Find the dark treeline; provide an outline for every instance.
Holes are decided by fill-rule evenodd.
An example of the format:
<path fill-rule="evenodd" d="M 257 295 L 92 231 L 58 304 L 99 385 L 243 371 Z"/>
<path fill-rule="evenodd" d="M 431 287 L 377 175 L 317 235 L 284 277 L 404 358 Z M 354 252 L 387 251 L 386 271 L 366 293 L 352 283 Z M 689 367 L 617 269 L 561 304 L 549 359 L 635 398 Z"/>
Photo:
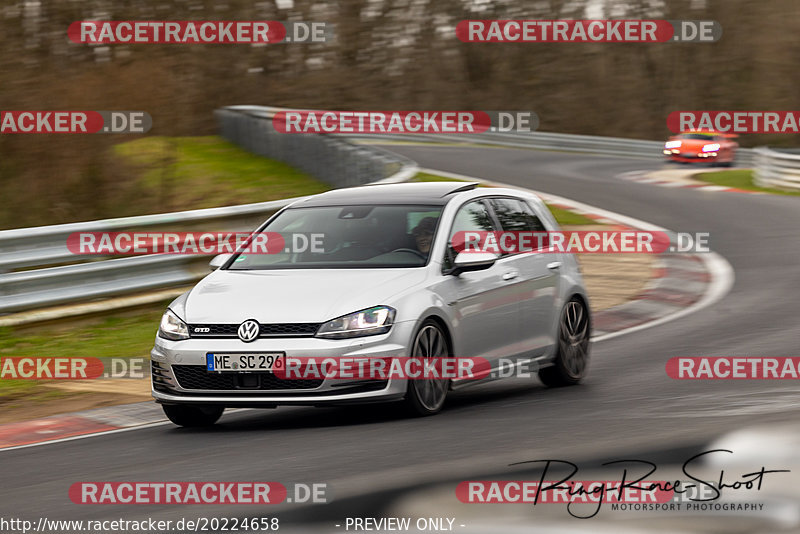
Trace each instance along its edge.
<path fill-rule="evenodd" d="M 667 137 L 666 118 L 669 112 L 684 109 L 786 110 L 798 108 L 800 41 L 800 4 L 795 0 L 500 0 L 479 2 L 475 0 L 268 0 L 43 0 L 36 2 L 5 0 L 0 4 L 0 110 L 144 110 L 151 114 L 155 124 L 149 135 L 203 135 L 216 132 L 212 109 L 235 103 L 335 109 L 518 109 L 538 112 L 541 130 L 654 139 Z M 135 170 L 120 168 L 110 156 L 110 146 L 127 138 L 119 136 L 0 135 L 0 228 L 125 215 L 125 200 L 139 194 L 129 180 Z M 588 5 L 594 18 L 714 19 L 723 25 L 722 41 L 711 44 L 472 44 L 456 40 L 453 27 L 462 19 L 555 18 L 586 18 Z M 331 22 L 336 30 L 332 44 L 224 45 L 92 45 L 71 43 L 66 36 L 69 23 L 83 19 L 120 20 L 298 20 Z M 753 136 L 741 140 L 743 144 L 797 144 L 796 136 Z"/>

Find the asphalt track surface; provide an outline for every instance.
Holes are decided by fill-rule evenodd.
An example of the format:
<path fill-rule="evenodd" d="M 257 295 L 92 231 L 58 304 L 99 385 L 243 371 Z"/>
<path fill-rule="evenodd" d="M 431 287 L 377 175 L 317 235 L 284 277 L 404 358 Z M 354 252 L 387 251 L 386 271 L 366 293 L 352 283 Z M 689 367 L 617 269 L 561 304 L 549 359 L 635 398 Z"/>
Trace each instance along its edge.
<path fill-rule="evenodd" d="M 677 381 L 667 378 L 664 365 L 671 356 L 800 356 L 800 330 L 798 326 L 800 283 L 800 197 L 703 192 L 638 184 L 614 178 L 621 172 L 662 167 L 659 162 L 512 149 L 394 145 L 390 148 L 426 167 L 480 177 L 560 195 L 679 231 L 711 233 L 711 248 L 726 258 L 735 269 L 735 283 L 729 294 L 712 306 L 672 322 L 593 344 L 590 374 L 582 386 L 549 391 L 534 379 L 492 383 L 455 393 L 440 416 L 410 420 L 386 405 L 351 408 L 287 408 L 226 414 L 216 427 L 202 431 L 165 425 L 30 448 L 0 452 L 0 511 L 4 517 L 71 519 L 267 515 L 277 509 L 257 506 L 82 506 L 71 503 L 66 491 L 76 481 L 230 481 L 327 482 L 334 498 L 373 494 L 376 490 L 440 479 L 464 479 L 481 472 L 503 472 L 509 462 L 541 458 L 569 459 L 613 458 L 645 451 L 676 451 L 703 445 L 726 432 L 757 423 L 795 421 L 800 413 L 794 381 Z"/>

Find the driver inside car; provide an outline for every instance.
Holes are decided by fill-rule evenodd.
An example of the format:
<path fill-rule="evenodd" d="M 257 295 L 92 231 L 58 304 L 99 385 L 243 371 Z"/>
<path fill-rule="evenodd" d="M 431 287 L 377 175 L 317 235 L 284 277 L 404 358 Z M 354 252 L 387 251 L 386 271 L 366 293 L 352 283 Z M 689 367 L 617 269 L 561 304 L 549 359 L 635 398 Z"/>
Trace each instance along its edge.
<path fill-rule="evenodd" d="M 415 240 L 415 246 L 420 253 L 422 253 L 426 258 L 430 250 L 433 235 L 436 225 L 436 218 L 432 217 L 424 217 L 412 231 L 412 234 Z"/>

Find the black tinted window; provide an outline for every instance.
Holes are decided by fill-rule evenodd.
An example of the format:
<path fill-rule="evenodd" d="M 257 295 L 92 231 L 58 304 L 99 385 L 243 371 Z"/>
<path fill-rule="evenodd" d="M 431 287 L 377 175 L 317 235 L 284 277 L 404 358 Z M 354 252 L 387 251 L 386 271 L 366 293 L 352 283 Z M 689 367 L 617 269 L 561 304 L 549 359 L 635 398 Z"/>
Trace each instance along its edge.
<path fill-rule="evenodd" d="M 545 228 L 533 211 L 526 203 L 515 199 L 501 198 L 491 199 L 492 206 L 499 221 L 504 231 L 545 231 Z"/>
<path fill-rule="evenodd" d="M 346 206 L 301 207 L 286 209 L 271 221 L 262 231 L 281 233 L 287 241 L 286 249 L 272 254 L 238 254 L 230 266 L 231 270 L 284 269 L 377 268 L 418 267 L 426 264 L 441 211 L 441 206 L 391 205 L 354 205 Z M 295 246 L 296 235 L 316 236 L 314 247 L 304 245 L 300 239 Z"/>

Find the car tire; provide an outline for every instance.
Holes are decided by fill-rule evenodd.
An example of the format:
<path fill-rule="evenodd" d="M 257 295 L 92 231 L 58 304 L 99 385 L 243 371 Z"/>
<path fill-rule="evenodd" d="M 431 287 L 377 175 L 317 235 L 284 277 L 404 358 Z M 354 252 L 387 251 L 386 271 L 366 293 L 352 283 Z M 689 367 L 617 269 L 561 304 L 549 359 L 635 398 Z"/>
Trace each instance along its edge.
<path fill-rule="evenodd" d="M 556 344 L 556 356 L 552 366 L 541 369 L 538 373 L 540 379 L 547 387 L 560 387 L 578 384 L 585 377 L 588 365 L 589 355 L 589 343 L 591 328 L 591 323 L 588 310 L 582 299 L 574 296 L 563 308 L 559 321 L 558 338 Z"/>
<path fill-rule="evenodd" d="M 178 405 L 162 405 L 163 410 L 170 421 L 177 425 L 185 427 L 205 427 L 214 425 L 221 416 L 225 407 L 215 406 L 200 406 Z"/>
<path fill-rule="evenodd" d="M 414 379 L 408 381 L 408 387 L 405 400 L 406 406 L 411 415 L 418 416 L 429 416 L 440 412 L 444 404 L 450 384 L 450 380 L 438 379 Z M 424 322 L 415 335 L 411 347 L 410 356 L 421 358 L 438 358 L 451 356 L 447 337 L 438 323 L 429 319 Z"/>

